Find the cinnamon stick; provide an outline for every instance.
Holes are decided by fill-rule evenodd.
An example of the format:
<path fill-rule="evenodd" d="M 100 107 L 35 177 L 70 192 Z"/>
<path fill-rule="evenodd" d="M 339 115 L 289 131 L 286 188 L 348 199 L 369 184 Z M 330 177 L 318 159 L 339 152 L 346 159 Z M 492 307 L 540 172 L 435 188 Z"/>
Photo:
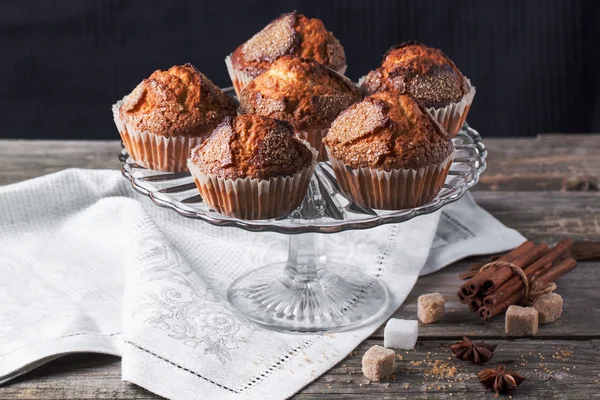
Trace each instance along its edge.
<path fill-rule="evenodd" d="M 485 263 L 483 262 L 473 263 L 469 268 L 469 271 L 474 271 L 478 272 Z"/>
<path fill-rule="evenodd" d="M 474 296 L 469 298 L 470 301 L 468 303 L 469 307 L 472 312 L 477 312 L 479 309 L 483 304 L 483 300 L 478 296 Z"/>
<path fill-rule="evenodd" d="M 540 271 L 541 275 L 534 279 L 539 281 L 544 284 L 549 284 L 573 269 L 576 265 L 576 261 L 572 258 L 565 258 L 558 261 L 552 266 L 549 269 Z M 485 305 L 478 310 L 478 315 L 483 319 L 488 319 L 504 311 L 511 305 L 520 303 L 523 299 L 524 294 L 523 291 L 518 291 L 503 299 L 492 306 L 487 306 Z"/>
<path fill-rule="evenodd" d="M 460 280 L 467 280 L 472 278 L 480 271 L 478 270 L 469 270 L 471 271 L 466 271 L 460 274 L 459 277 Z M 483 264 L 482 265 L 483 267 Z"/>
<path fill-rule="evenodd" d="M 483 266 L 489 262 L 498 260 L 499 259 L 505 255 L 509 254 L 507 253 L 501 255 L 499 254 L 491 255 L 488 260 L 490 261 L 481 262 L 477 262 L 471 265 L 468 270 L 471 271 L 479 271 Z M 516 248 L 512 250 L 516 250 Z"/>
<path fill-rule="evenodd" d="M 600 241 L 577 241 L 579 242 L 574 242 L 570 250 L 570 256 L 579 261 L 583 260 L 600 259 Z"/>
<path fill-rule="evenodd" d="M 564 255 L 569 249 L 573 242 L 567 238 L 558 242 L 554 248 L 553 248 L 533 263 L 525 267 L 524 270 L 526 276 L 530 281 L 532 276 L 540 270 L 544 270 L 552 266 L 553 263 Z M 499 287 L 492 293 L 486 296 L 483 301 L 487 307 L 491 307 L 500 301 L 516 292 L 524 290 L 524 283 L 520 276 L 514 274 L 511 278 Z"/>
<path fill-rule="evenodd" d="M 489 262 L 498 260 L 501 256 L 502 255 L 495 254 L 497 255 L 493 255 L 488 259 L 491 261 L 483 262 L 478 262 L 471 265 L 470 265 L 468 269 L 460 274 L 459 275 L 459 279 L 463 280 L 467 280 L 473 278 L 485 264 Z"/>
<path fill-rule="evenodd" d="M 577 263 L 575 259 L 569 257 L 563 259 L 559 261 L 554 265 L 546 271 L 545 271 L 538 277 L 535 279 L 544 284 L 548 284 L 555 281 L 562 276 L 568 272 L 575 268 Z"/>
<path fill-rule="evenodd" d="M 482 262 L 478 262 L 471 265 L 470 265 L 468 269 L 460 274 L 459 275 L 459 279 L 463 280 L 467 280 L 473 278 L 486 263 Z M 491 260 L 495 260 L 499 258 L 500 257 L 491 257 Z"/>
<path fill-rule="evenodd" d="M 495 268 L 489 276 L 484 278 L 481 284 L 481 288 L 480 289 L 485 296 L 491 293 L 498 287 L 511 278 L 515 273 L 512 268 L 505 266 Z M 541 243 L 530 250 L 523 253 L 513 260 L 511 262 L 522 269 L 534 262 L 549 250 L 545 243 Z"/>
<path fill-rule="evenodd" d="M 478 274 L 474 277 L 468 281 L 463 284 L 459 290 L 464 297 L 470 297 L 474 295 L 479 292 L 482 283 L 494 270 L 490 268 Z M 522 244 L 508 253 L 498 259 L 498 260 L 511 262 L 536 246 L 531 241 L 527 241 Z"/>
<path fill-rule="evenodd" d="M 484 320 L 488 319 L 492 317 L 491 311 L 488 307 L 484 305 L 478 310 L 476 314 L 483 320 Z"/>

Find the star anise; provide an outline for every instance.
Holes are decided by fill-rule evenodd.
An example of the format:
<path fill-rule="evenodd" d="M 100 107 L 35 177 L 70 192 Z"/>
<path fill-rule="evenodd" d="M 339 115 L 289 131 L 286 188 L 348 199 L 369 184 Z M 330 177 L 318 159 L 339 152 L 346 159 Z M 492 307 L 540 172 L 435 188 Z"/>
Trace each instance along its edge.
<path fill-rule="evenodd" d="M 514 371 L 507 371 L 504 366 L 498 366 L 497 369 L 486 369 L 476 373 L 483 386 L 500 394 L 509 394 L 526 379 Z"/>
<path fill-rule="evenodd" d="M 495 349 L 497 345 L 493 344 L 487 344 L 482 342 L 476 343 L 472 342 L 468 337 L 464 336 L 462 341 L 449 346 L 456 358 L 463 360 L 471 361 L 476 364 L 481 364 L 487 362 L 493 357 Z"/>

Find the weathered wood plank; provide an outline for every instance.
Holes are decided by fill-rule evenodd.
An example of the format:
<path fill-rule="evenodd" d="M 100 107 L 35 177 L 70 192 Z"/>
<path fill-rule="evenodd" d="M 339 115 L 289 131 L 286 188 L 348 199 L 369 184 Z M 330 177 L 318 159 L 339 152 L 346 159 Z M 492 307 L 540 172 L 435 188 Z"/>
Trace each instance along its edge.
<path fill-rule="evenodd" d="M 71 167 L 95 169 L 120 169 L 120 164 L 117 157 L 121 148 L 119 141 L 44 141 L 0 140 L 0 185 L 17 182 L 58 171 Z"/>
<path fill-rule="evenodd" d="M 567 139 L 565 135 L 550 134 L 542 134 L 533 139 L 524 138 L 498 139 L 484 139 L 489 150 L 488 163 L 489 167 L 482 177 L 476 190 L 500 190 L 504 191 L 513 190 L 538 191 L 559 190 L 598 190 L 598 182 L 600 182 L 600 135 L 570 135 Z"/>
<path fill-rule="evenodd" d="M 509 227 L 516 229 L 532 240 L 554 243 L 566 236 L 579 240 L 600 240 L 600 197 L 599 193 L 551 192 L 500 192 L 480 191 L 473 194 L 480 205 Z M 484 323 L 471 314 L 467 306 L 459 303 L 455 296 L 456 291 L 462 283 L 458 277 L 459 273 L 466 269 L 472 261 L 461 261 L 434 274 L 419 279 L 415 287 L 401 308 L 393 316 L 397 318 L 415 319 L 417 297 L 423 293 L 440 292 L 447 299 L 447 312 L 445 320 L 438 324 L 421 327 L 420 335 L 427 337 L 449 337 L 465 334 L 482 337 L 502 337 L 504 333 L 503 316 L 498 316 Z M 600 293 L 596 286 L 600 279 L 600 261 L 580 262 L 576 269 L 558 281 L 558 293 L 563 296 L 565 304 L 565 312 L 562 319 L 552 324 L 540 327 L 539 338 L 600 338 L 600 319 L 589 317 L 593 315 L 600 315 Z M 380 329 L 375 333 L 375 337 L 381 337 L 384 330 Z"/>
<path fill-rule="evenodd" d="M 366 399 L 405 398 L 446 398 L 449 394 L 475 399 L 487 396 L 471 374 L 478 369 L 462 363 L 452 382 L 423 381 L 424 366 L 416 363 L 430 358 L 448 361 L 444 346 L 464 333 L 478 337 L 500 339 L 501 346 L 493 364 L 515 360 L 523 354 L 527 360 L 517 362 L 517 368 L 529 378 L 517 393 L 520 398 L 593 398 L 598 395 L 600 320 L 590 317 L 599 315 L 600 294 L 593 286 L 599 280 L 600 262 L 586 262 L 560 281 L 558 292 L 565 298 L 565 312 L 562 319 L 553 324 L 542 327 L 537 338 L 509 341 L 504 338 L 502 316 L 483 323 L 474 318 L 465 306 L 453 299 L 459 284 L 458 275 L 468 264 L 466 260 L 420 280 L 403 306 L 396 312 L 395 317 L 415 319 L 417 296 L 423 293 L 437 291 L 446 296 L 448 313 L 441 323 L 420 328 L 421 340 L 416 351 L 404 355 L 395 380 L 378 384 L 370 383 L 360 374 L 360 357 L 371 344 L 381 344 L 381 330 L 358 348 L 358 354 L 345 360 L 298 395 L 300 399 L 358 397 Z M 477 202 L 507 225 L 519 230 L 530 239 L 556 241 L 563 236 L 570 236 L 576 240 L 600 240 L 600 193 L 556 192 L 566 188 L 593 189 L 600 174 L 600 136 L 570 136 L 568 141 L 557 135 L 544 135 L 535 139 L 485 140 L 490 151 L 489 166 L 475 192 Z M 80 398 L 85 399 L 153 399 L 158 397 L 144 390 L 120 381 L 120 362 L 117 358 L 97 355 L 79 355 L 57 360 L 0 389 L 0 399 Z M 15 182 L 70 167 L 118 169 L 119 142 L 29 142 L 0 140 L 0 184 Z M 574 348 L 573 357 L 552 358 L 558 350 L 551 347 Z M 535 192 L 494 193 L 482 190 L 527 190 Z M 562 339 L 579 339 L 575 341 L 556 341 Z"/>
<path fill-rule="evenodd" d="M 570 135 L 567 139 L 560 135 L 541 135 L 536 138 L 484 139 L 489 150 L 488 167 L 476 190 L 567 190 L 597 190 L 600 179 L 600 135 Z M 40 141 L 0 140 L 0 184 L 16 182 L 70 167 L 119 169 L 119 164 L 116 158 L 120 146 L 118 141 Z"/>
<path fill-rule="evenodd" d="M 337 396 L 368 398 L 431 398 L 440 398 L 449 393 L 461 394 L 462 398 L 477 398 L 483 394 L 476 381 L 466 380 L 464 371 L 455 379 L 465 378 L 465 382 L 453 382 L 429 380 L 424 384 L 417 365 L 410 365 L 410 361 L 426 359 L 430 351 L 440 360 L 448 355 L 437 347 L 453 342 L 465 334 L 490 341 L 497 338 L 503 344 L 493 362 L 510 361 L 513 353 L 520 349 L 523 354 L 533 353 L 526 360 L 531 368 L 543 371 L 547 368 L 556 372 L 552 378 L 552 385 L 534 383 L 527 390 L 526 398 L 564 398 L 557 395 L 569 385 L 576 382 L 581 391 L 568 398 L 577 398 L 598 383 L 586 378 L 598 379 L 598 374 L 580 376 L 584 370 L 575 363 L 576 368 L 569 372 L 564 369 L 573 367 L 571 359 L 551 359 L 557 350 L 551 346 L 575 346 L 589 357 L 575 360 L 580 363 L 591 361 L 600 369 L 600 358 L 595 354 L 599 351 L 600 340 L 581 340 L 600 337 L 600 320 L 589 317 L 600 315 L 600 295 L 595 286 L 600 274 L 600 262 L 583 262 L 567 277 L 559 280 L 559 293 L 564 297 L 565 307 L 563 317 L 553 324 L 542 326 L 537 337 L 531 339 L 510 341 L 504 337 L 503 317 L 499 316 L 489 321 L 479 322 L 466 307 L 453 298 L 459 283 L 458 275 L 471 261 L 463 261 L 432 275 L 420 279 L 402 307 L 395 313 L 394 317 L 414 319 L 416 315 L 416 299 L 420 294 L 435 291 L 442 293 L 448 301 L 445 319 L 437 324 L 420 326 L 420 341 L 416 351 L 402 354 L 409 363 L 403 363 L 396 380 L 379 384 L 370 384 L 360 373 L 360 357 L 369 345 L 382 343 L 382 329 L 378 330 L 371 339 L 358 348 L 358 354 L 343 361 L 321 378 L 306 388 L 297 398 L 330 398 Z M 155 397 L 152 393 L 120 381 L 120 361 L 113 357 L 94 355 L 80 355 L 58 360 L 26 375 L 15 382 L 0 389 L 0 398 L 40 399 L 45 398 L 89 398 L 150 399 Z M 531 362 L 544 363 L 550 359 L 552 363 L 544 367 L 532 366 Z M 559 337 L 580 340 L 562 342 L 553 339 Z M 594 353 L 586 354 L 586 346 L 590 346 Z M 544 360 L 539 357 L 539 352 L 543 354 Z M 533 381 L 544 379 L 538 377 Z"/>
<path fill-rule="evenodd" d="M 335 395 L 360 398 L 381 398 L 386 399 L 409 398 L 413 399 L 436 398 L 448 398 L 450 393 L 459 398 L 478 398 L 493 397 L 479 383 L 474 373 L 486 367 L 479 366 L 454 359 L 447 347 L 452 341 L 420 341 L 414 351 L 398 351 L 403 360 L 398 360 L 395 378 L 385 380 L 379 383 L 372 383 L 361 374 L 361 357 L 368 348 L 375 344 L 381 344 L 380 340 L 368 340 L 359 347 L 353 356 L 348 357 L 332 370 L 302 391 L 296 398 L 301 399 L 310 394 L 331 397 Z M 515 393 L 518 398 L 536 399 L 541 398 L 582 398 L 596 392 L 595 388 L 599 387 L 598 375 L 600 368 L 597 361 L 600 356 L 599 341 L 537 341 L 523 339 L 493 341 L 498 344 L 495 356 L 486 366 L 487 368 L 503 365 L 522 374 L 527 379 Z M 436 365 L 440 371 L 436 372 Z"/>
<path fill-rule="evenodd" d="M 443 340 L 419 341 L 415 350 L 398 352 L 402 359 L 398 360 L 395 377 L 377 383 L 371 382 L 361 374 L 361 357 L 371 345 L 381 344 L 381 340 L 368 340 L 363 343 L 348 357 L 297 395 L 295 399 L 338 398 L 384 399 L 405 399 L 446 398 L 451 394 L 460 398 L 476 399 L 494 396 L 480 385 L 475 375 L 483 367 L 453 359 L 447 347 L 454 340 Z M 519 339 L 494 341 L 498 346 L 496 354 L 486 367 L 504 365 L 521 373 L 527 379 L 515 393 L 516 398 L 539 399 L 574 399 L 593 398 L 598 395 L 600 368 L 600 340 L 578 341 L 538 340 Z M 27 399 L 31 400 L 57 398 L 98 399 L 153 399 L 158 397 L 133 385 L 121 382 L 119 362 L 113 357 L 87 354 L 67 357 L 42 367 L 16 382 L 0 388 L 0 399 Z M 445 371 L 443 375 L 435 370 L 436 366 Z"/>
<path fill-rule="evenodd" d="M 568 236 L 576 240 L 600 240 L 600 192 L 507 192 L 475 191 L 474 196 L 479 205 L 488 211 L 506 225 L 519 231 L 528 238 L 538 241 L 555 241 L 564 236 Z"/>
<path fill-rule="evenodd" d="M 61 358 L 32 371 L 27 374 L 4 386 L 0 387 L 0 399 L 138 399 L 154 399 L 161 398 L 135 385 L 121 381 L 121 364 L 119 358 L 111 356 L 95 354 L 78 354 Z"/>
<path fill-rule="evenodd" d="M 442 294 L 446 300 L 446 312 L 443 320 L 438 323 L 430 325 L 420 325 L 419 334 L 421 338 L 453 338 L 465 335 L 487 339 L 504 337 L 504 318 L 502 314 L 486 321 L 482 321 L 473 315 L 467 305 L 461 304 L 456 297 L 456 292 L 463 281 L 459 280 L 458 274 L 467 268 L 472 262 L 462 261 L 431 275 L 419 279 L 404 304 L 394 313 L 393 318 L 416 319 L 418 296 L 425 293 L 438 292 Z M 564 301 L 564 310 L 562 318 L 554 323 L 540 326 L 536 340 L 561 338 L 578 339 L 600 339 L 600 319 L 590 317 L 600 315 L 600 292 L 597 288 L 597 284 L 600 280 L 600 262 L 580 262 L 577 268 L 557 281 L 558 288 L 556 292 L 562 296 Z M 383 338 L 383 327 L 374 333 L 373 338 Z"/>

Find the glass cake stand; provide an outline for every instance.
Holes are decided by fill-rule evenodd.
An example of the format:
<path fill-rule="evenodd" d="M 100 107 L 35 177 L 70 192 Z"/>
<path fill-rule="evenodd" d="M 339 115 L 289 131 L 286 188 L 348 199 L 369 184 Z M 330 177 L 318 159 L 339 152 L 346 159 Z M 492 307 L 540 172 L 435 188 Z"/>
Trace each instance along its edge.
<path fill-rule="evenodd" d="M 487 152 L 478 132 L 465 124 L 453 141 L 456 152 L 449 174 L 443 187 L 434 200 L 425 205 L 410 209 L 391 211 L 369 209 L 353 203 L 340 190 L 329 162 L 319 163 L 311 180 L 307 194 L 300 207 L 287 216 L 268 220 L 243 220 L 224 216 L 210 209 L 203 201 L 189 173 L 166 173 L 144 169 L 133 161 L 123 147 L 119 156 L 122 166 L 122 173 L 131 183 L 135 190 L 147 196 L 157 205 L 169 208 L 185 217 L 198 219 L 217 226 L 234 227 L 255 232 L 275 232 L 289 235 L 288 261 L 262 266 L 236 279 L 228 290 L 228 300 L 250 319 L 270 329 L 299 332 L 318 332 L 348 329 L 367 322 L 385 309 L 389 296 L 384 283 L 352 266 L 328 261 L 325 256 L 324 235 L 355 229 L 367 229 L 390 223 L 402 223 L 418 216 L 435 212 L 444 206 L 461 198 L 467 190 L 475 185 L 486 166 Z"/>

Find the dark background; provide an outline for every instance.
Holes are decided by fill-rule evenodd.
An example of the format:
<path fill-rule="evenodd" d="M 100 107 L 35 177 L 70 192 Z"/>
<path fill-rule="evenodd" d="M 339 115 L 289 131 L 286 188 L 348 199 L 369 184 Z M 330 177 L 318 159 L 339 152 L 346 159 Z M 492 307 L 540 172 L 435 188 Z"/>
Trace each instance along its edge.
<path fill-rule="evenodd" d="M 361 1 L 356 0 L 240 1 L 117 1 L 78 0 L 32 1 L 4 1 L 0 5 L 0 137 L 60 139 L 118 139 L 109 106 L 129 92 L 155 69 L 166 69 L 175 64 L 192 62 L 219 86 L 230 86 L 223 58 L 279 14 L 296 9 L 309 16 L 320 18 L 345 47 L 348 63 L 347 75 L 355 80 L 380 64 L 382 55 L 392 45 L 412 38 L 444 50 L 478 89 L 469 118 L 469 123 L 486 136 L 528 136 L 543 132 L 600 132 L 600 1 L 546 0 L 459 0 Z"/>

